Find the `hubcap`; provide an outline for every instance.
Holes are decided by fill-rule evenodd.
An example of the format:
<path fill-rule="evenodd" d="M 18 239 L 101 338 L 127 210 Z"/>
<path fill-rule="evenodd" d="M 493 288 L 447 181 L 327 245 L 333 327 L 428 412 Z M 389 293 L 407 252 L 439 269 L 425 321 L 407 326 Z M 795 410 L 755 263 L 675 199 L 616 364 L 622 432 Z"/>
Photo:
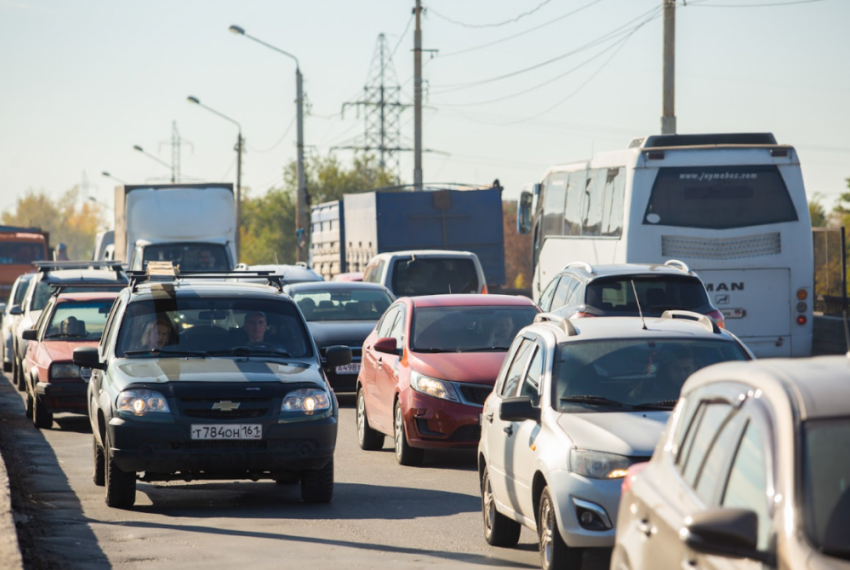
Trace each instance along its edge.
<path fill-rule="evenodd" d="M 360 442 L 363 442 L 365 437 L 365 423 L 364 419 L 365 413 L 365 402 L 364 398 L 361 393 L 358 398 L 357 417 L 357 423 L 358 435 Z"/>
<path fill-rule="evenodd" d="M 541 545 L 541 551 L 543 555 L 544 567 L 549 568 L 551 564 L 552 556 L 553 519 L 551 505 L 547 496 L 544 500 L 541 516 L 542 522 L 542 526 L 540 539 Z"/>
<path fill-rule="evenodd" d="M 399 406 L 396 411 L 395 439 L 396 454 L 401 458 L 402 450 L 402 445 L 404 436 L 403 433 L 403 425 L 402 412 Z"/>
<path fill-rule="evenodd" d="M 488 473 L 485 477 L 484 494 L 484 512 L 485 524 L 488 531 L 491 531 L 494 523 L 495 514 L 493 506 L 493 499 L 492 490 Z"/>

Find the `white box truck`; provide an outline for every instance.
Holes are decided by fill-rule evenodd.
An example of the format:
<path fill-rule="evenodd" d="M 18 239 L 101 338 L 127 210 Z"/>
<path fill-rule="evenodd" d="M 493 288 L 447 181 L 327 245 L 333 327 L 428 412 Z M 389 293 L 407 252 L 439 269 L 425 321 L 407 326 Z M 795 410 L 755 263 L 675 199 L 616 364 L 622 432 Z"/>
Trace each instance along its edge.
<path fill-rule="evenodd" d="M 125 261 L 129 270 L 143 270 L 148 261 L 172 261 L 184 271 L 231 270 L 236 264 L 236 213 L 233 185 L 229 183 L 177 184 L 133 185 L 118 186 L 115 190 L 115 218 L 114 255 L 117 260 Z"/>

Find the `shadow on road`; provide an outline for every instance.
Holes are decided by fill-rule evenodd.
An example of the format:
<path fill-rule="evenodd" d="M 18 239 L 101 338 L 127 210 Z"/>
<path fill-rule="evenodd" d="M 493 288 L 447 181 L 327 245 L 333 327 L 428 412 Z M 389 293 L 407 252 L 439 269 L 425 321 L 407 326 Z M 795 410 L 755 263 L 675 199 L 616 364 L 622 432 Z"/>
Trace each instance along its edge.
<path fill-rule="evenodd" d="M 77 415 L 63 415 L 54 417 L 54 430 L 58 426 L 62 431 L 85 434 L 91 434 L 91 425 L 87 416 Z"/>
<path fill-rule="evenodd" d="M 19 541 L 26 568 L 38 570 L 57 568 L 107 568 L 111 567 L 88 523 L 88 519 L 83 515 L 81 503 L 71 488 L 54 452 L 42 433 L 25 417 L 22 399 L 7 377 L 0 374 L 0 448 L 8 470 Z M 84 418 L 85 429 L 81 425 L 79 416 L 62 416 L 54 427 L 74 431 L 88 431 L 88 421 Z"/>

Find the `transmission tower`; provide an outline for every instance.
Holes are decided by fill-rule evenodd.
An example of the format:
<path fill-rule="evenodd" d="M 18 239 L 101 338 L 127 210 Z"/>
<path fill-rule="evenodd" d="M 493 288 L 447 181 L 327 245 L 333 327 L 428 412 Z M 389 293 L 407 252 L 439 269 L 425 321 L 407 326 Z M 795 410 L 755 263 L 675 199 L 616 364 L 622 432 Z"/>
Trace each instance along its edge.
<path fill-rule="evenodd" d="M 414 150 L 402 145 L 401 132 L 401 114 L 413 105 L 401 103 L 401 87 L 392 62 L 392 55 L 384 34 L 379 34 L 377 43 L 361 100 L 343 103 L 343 114 L 347 107 L 356 107 L 359 115 L 362 109 L 365 129 L 364 135 L 346 144 L 335 146 L 331 149 L 359 150 L 377 154 L 380 166 L 399 179 L 399 153 Z"/>
<path fill-rule="evenodd" d="M 184 144 L 193 148 L 192 143 L 180 136 L 177 126 L 177 121 L 172 121 L 172 135 L 170 141 L 165 141 L 160 143 L 160 147 L 163 145 L 167 145 L 171 147 L 172 159 L 171 165 L 172 173 L 172 182 L 181 182 L 181 148 Z"/>

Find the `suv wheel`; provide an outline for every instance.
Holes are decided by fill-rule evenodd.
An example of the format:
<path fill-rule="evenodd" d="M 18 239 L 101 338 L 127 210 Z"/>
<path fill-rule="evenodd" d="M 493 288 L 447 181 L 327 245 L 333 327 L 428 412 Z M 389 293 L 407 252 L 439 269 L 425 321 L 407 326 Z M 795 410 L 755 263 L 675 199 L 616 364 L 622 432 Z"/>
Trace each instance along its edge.
<path fill-rule="evenodd" d="M 484 532 L 487 543 L 493 546 L 504 547 L 515 547 L 519 540 L 521 531 L 521 525 L 498 512 L 496 508 L 489 475 L 489 469 L 485 467 L 481 482 L 482 504 L 482 511 L 484 523 Z"/>
<path fill-rule="evenodd" d="M 42 398 L 36 395 L 27 394 L 28 402 L 31 398 L 33 402 L 33 422 L 35 426 L 40 429 L 50 429 L 53 424 L 53 414 L 47 408 Z"/>
<path fill-rule="evenodd" d="M 26 384 L 24 379 L 22 363 L 19 360 L 14 354 L 13 357 L 13 382 L 19 391 L 26 391 Z"/>
<path fill-rule="evenodd" d="M 583 553 L 581 549 L 568 547 L 561 537 L 557 522 L 555 511 L 557 507 L 554 503 L 546 486 L 542 492 L 539 504 L 538 526 L 539 546 L 542 570 L 562 569 L 577 570 L 581 569 Z"/>
<path fill-rule="evenodd" d="M 93 445 L 93 469 L 92 480 L 96 486 L 105 486 L 105 460 L 104 449 L 98 442 L 95 436 L 92 437 Z"/>
<path fill-rule="evenodd" d="M 334 470 L 333 459 L 332 457 L 322 469 L 305 471 L 301 475 L 301 492 L 302 500 L 306 503 L 328 503 L 332 500 L 334 484 Z"/>
<path fill-rule="evenodd" d="M 384 435 L 370 427 L 365 406 L 365 397 L 361 388 L 357 393 L 356 421 L 359 447 L 364 450 L 368 450 L 372 451 L 382 449 L 384 442 Z"/>
<path fill-rule="evenodd" d="M 34 401 L 32 396 L 27 392 L 25 396 L 25 414 L 28 419 L 32 420 L 34 412 Z"/>
<path fill-rule="evenodd" d="M 109 507 L 118 508 L 128 508 L 132 507 L 135 501 L 136 481 L 136 473 L 122 471 L 117 465 L 112 457 L 111 446 L 108 434 L 107 434 L 105 443 L 104 458 L 104 481 L 106 489 L 105 498 L 105 502 Z"/>
<path fill-rule="evenodd" d="M 403 417 L 403 413 L 400 402 L 396 401 L 394 416 L 394 436 L 395 452 L 396 458 L 399 464 L 407 466 L 416 466 L 422 463 L 424 456 L 424 450 L 412 447 L 408 444 L 405 431 Z"/>

